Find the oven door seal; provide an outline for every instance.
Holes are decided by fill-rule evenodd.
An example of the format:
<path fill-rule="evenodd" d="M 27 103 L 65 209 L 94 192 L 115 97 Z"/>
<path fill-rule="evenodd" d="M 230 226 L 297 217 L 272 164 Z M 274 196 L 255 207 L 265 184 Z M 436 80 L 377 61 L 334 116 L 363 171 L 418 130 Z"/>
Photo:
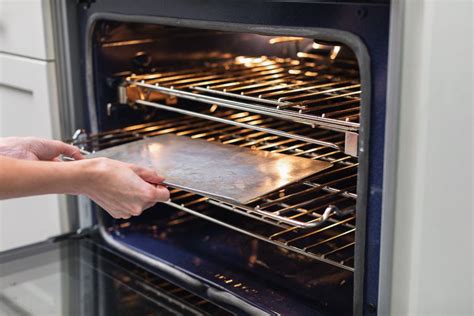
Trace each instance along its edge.
<path fill-rule="evenodd" d="M 328 41 L 339 42 L 349 47 L 354 53 L 358 62 L 362 90 L 361 95 L 361 106 L 359 136 L 359 151 L 358 156 L 359 162 L 357 192 L 358 197 L 356 206 L 357 212 L 356 224 L 357 228 L 356 233 L 354 285 L 354 315 L 362 314 L 363 306 L 364 270 L 366 223 L 366 214 L 368 189 L 368 168 L 369 146 L 371 84 L 370 57 L 366 46 L 358 36 L 352 33 L 335 29 L 308 27 L 292 27 L 272 25 L 265 25 L 230 23 L 185 19 L 149 16 L 126 15 L 110 13 L 94 13 L 88 17 L 86 29 L 85 58 L 86 95 L 88 107 L 91 130 L 94 133 L 98 132 L 98 126 L 94 93 L 93 48 L 92 42 L 94 27 L 97 22 L 102 19 L 123 22 L 148 23 L 180 27 L 190 27 L 203 29 L 252 33 L 263 35 L 275 35 L 308 37 Z M 101 226 L 100 232 L 105 241 L 115 248 L 141 260 L 153 261 L 134 250 L 128 248 L 113 240 Z M 83 216 L 80 208 L 79 217 Z M 169 266 L 168 269 L 178 270 Z"/>

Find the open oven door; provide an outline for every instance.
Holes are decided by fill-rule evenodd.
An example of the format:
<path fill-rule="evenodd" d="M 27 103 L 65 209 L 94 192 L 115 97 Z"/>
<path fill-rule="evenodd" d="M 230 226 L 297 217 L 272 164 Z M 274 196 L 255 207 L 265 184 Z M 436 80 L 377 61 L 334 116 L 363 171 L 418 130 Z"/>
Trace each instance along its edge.
<path fill-rule="evenodd" d="M 31 314 L 52 315 L 221 315 L 232 315 L 232 312 L 192 293 L 143 268 L 122 256 L 120 256 L 91 239 L 88 232 L 81 234 L 71 234 L 30 246 L 2 253 L 0 257 L 1 268 L 0 273 L 1 286 L 0 305 L 0 315 L 27 315 Z"/>

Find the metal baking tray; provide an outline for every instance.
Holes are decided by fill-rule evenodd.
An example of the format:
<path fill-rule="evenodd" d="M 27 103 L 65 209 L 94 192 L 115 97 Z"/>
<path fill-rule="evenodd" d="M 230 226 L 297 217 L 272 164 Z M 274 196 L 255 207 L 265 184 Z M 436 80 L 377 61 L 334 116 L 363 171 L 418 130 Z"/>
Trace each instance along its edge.
<path fill-rule="evenodd" d="M 88 155 L 88 158 L 105 157 L 146 167 L 154 168 L 160 176 L 166 177 L 164 184 L 219 200 L 236 204 L 248 204 L 259 197 L 333 166 L 328 162 L 262 151 L 186 137 L 168 134 L 129 143 L 103 150 Z"/>

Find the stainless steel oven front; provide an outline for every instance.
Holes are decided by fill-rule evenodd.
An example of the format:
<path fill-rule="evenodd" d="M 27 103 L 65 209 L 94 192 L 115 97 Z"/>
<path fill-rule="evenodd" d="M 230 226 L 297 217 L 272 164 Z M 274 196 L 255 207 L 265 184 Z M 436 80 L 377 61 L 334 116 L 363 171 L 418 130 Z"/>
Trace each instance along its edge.
<path fill-rule="evenodd" d="M 156 206 L 139 217 L 128 220 L 114 220 L 89 201 L 80 198 L 78 227 L 95 227 L 97 241 L 179 284 L 191 292 L 237 313 L 256 314 L 368 314 L 377 312 L 381 208 L 387 67 L 389 7 L 388 2 L 256 2 L 178 1 L 171 4 L 164 1 L 105 1 L 82 1 L 57 7 L 58 23 L 62 26 L 59 34 L 64 87 L 62 117 L 72 143 L 86 150 L 95 151 L 154 136 L 169 134 L 329 162 L 330 168 L 244 204 L 237 204 L 171 187 L 171 201 Z"/>

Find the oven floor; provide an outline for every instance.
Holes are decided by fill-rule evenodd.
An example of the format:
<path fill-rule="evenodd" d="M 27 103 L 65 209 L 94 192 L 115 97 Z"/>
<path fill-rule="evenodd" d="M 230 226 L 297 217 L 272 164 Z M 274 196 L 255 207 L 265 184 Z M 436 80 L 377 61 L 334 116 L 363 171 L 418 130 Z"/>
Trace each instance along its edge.
<path fill-rule="evenodd" d="M 153 210 L 127 223 L 115 221 L 111 234 L 116 241 L 152 258 L 176 267 L 202 280 L 206 280 L 216 287 L 228 291 L 241 298 L 256 305 L 265 310 L 288 315 L 339 315 L 352 314 L 352 290 L 353 286 L 352 273 L 311 259 L 290 253 L 274 246 L 231 231 L 221 226 L 196 218 L 178 225 L 165 225 L 152 214 Z M 174 210 L 159 210 L 160 213 L 175 212 Z"/>

